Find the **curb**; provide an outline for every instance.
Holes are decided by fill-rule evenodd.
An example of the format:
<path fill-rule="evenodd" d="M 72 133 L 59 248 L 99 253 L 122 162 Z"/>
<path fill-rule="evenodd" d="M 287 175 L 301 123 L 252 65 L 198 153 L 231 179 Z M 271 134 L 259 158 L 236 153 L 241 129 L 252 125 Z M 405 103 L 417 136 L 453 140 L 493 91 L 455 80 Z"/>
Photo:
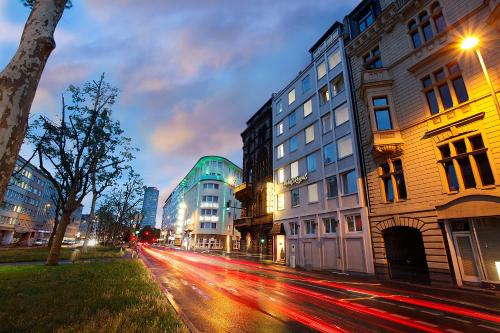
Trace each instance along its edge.
<path fill-rule="evenodd" d="M 139 258 L 150 274 L 153 279 L 160 288 L 165 295 L 169 303 L 173 308 L 187 327 L 191 333 L 201 333 L 201 331 L 197 329 L 193 323 L 188 317 L 185 313 L 178 305 L 174 299 L 172 294 L 168 290 L 161 282 L 157 276 L 153 272 L 150 267 L 150 261 L 142 255 L 139 254 Z"/>

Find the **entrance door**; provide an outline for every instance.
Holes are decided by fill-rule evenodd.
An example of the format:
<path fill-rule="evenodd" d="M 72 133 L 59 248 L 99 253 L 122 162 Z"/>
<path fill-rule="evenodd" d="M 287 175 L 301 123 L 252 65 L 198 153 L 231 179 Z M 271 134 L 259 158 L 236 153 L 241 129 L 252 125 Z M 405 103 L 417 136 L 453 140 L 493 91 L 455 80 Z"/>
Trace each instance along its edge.
<path fill-rule="evenodd" d="M 409 227 L 402 227 L 399 226 L 386 229 L 383 233 L 387 257 L 390 273 L 392 279 L 404 280 L 419 283 L 429 283 L 429 275 L 424 245 L 421 233 L 418 229 Z"/>
<path fill-rule="evenodd" d="M 276 235 L 276 260 L 277 262 L 284 261 L 285 261 L 286 256 L 285 255 L 285 235 Z"/>
<path fill-rule="evenodd" d="M 476 263 L 478 262 L 477 257 L 476 251 L 474 249 L 471 237 L 469 232 L 453 232 L 453 237 L 457 254 L 460 272 L 462 277 L 462 280 L 470 282 L 479 282 L 480 278 L 479 271 Z"/>

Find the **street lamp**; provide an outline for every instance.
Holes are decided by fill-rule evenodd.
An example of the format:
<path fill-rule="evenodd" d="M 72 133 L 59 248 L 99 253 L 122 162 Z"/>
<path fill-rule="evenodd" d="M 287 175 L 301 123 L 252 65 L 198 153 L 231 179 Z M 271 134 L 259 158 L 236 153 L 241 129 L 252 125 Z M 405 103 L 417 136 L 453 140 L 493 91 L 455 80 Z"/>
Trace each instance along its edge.
<path fill-rule="evenodd" d="M 235 186 L 237 181 L 235 177 L 233 176 L 228 176 L 226 182 L 227 180 L 228 185 L 235 187 L 233 186 Z"/>
<path fill-rule="evenodd" d="M 478 59 L 483 71 L 483 73 L 488 84 L 498 113 L 500 117 L 500 104 L 496 95 L 496 93 L 489 76 L 487 69 L 480 51 L 478 45 L 480 40 L 476 37 L 470 36 L 463 39 L 461 45 L 460 45 L 463 50 L 469 50 L 474 49 Z"/>

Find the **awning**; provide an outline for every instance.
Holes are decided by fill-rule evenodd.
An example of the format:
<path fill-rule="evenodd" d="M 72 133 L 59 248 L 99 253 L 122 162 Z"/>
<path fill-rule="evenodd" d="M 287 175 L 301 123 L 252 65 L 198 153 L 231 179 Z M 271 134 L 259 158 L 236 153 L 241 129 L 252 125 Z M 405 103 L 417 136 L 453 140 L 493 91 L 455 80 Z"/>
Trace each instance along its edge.
<path fill-rule="evenodd" d="M 275 235 L 280 234 L 284 234 L 284 228 L 282 223 L 274 223 L 270 231 L 270 234 Z"/>

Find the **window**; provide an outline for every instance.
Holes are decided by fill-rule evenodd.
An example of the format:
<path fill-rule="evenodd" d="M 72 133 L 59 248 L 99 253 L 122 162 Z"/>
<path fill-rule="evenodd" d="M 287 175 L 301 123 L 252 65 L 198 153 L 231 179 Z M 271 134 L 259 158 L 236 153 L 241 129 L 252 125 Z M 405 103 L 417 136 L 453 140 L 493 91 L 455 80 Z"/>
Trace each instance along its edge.
<path fill-rule="evenodd" d="M 325 230 L 325 233 L 336 233 L 336 220 L 333 218 L 324 218 L 323 221 L 324 226 Z"/>
<path fill-rule="evenodd" d="M 402 163 L 401 159 L 394 159 L 396 160 L 391 160 L 380 165 L 379 172 L 381 180 L 381 184 L 384 196 L 386 202 L 393 202 L 399 200 L 407 199 L 407 195 L 405 182 Z"/>
<path fill-rule="evenodd" d="M 206 216 L 215 216 L 219 215 L 217 213 L 217 209 L 201 209 L 201 215 Z"/>
<path fill-rule="evenodd" d="M 376 97 L 372 99 L 372 102 L 374 110 L 376 125 L 378 131 L 390 130 L 393 128 L 390 113 L 390 109 L 388 100 L 387 96 L 382 96 L 380 97 Z"/>
<path fill-rule="evenodd" d="M 327 84 L 325 86 L 321 88 L 319 93 L 320 99 L 320 105 L 324 105 L 329 102 L 330 97 Z"/>
<path fill-rule="evenodd" d="M 293 152 L 297 150 L 298 144 L 298 138 L 296 134 L 295 136 L 291 137 L 289 141 L 289 148 L 290 152 Z"/>
<path fill-rule="evenodd" d="M 300 205 L 300 201 L 299 188 L 296 188 L 291 190 L 291 205 L 292 207 L 296 207 Z"/>
<path fill-rule="evenodd" d="M 296 98 L 295 93 L 295 89 L 292 89 L 288 94 L 288 103 L 289 105 L 293 103 L 294 102 Z"/>
<path fill-rule="evenodd" d="M 310 99 L 304 103 L 303 106 L 304 118 L 311 114 L 312 112 L 312 100 Z"/>
<path fill-rule="evenodd" d="M 277 127 L 277 134 L 278 136 L 283 134 L 284 132 L 284 127 L 283 122 L 281 122 L 277 125 L 276 129 Z"/>
<path fill-rule="evenodd" d="M 284 182 L 284 168 L 280 168 L 279 170 L 278 168 L 277 175 L 277 182 L 280 184 Z"/>
<path fill-rule="evenodd" d="M 202 202 L 218 202 L 218 196 L 205 195 L 203 196 L 202 197 Z"/>
<path fill-rule="evenodd" d="M 341 125 L 349 120 L 349 112 L 347 104 L 345 104 L 334 110 L 335 120 L 335 126 L 337 127 Z"/>
<path fill-rule="evenodd" d="M 324 146 L 324 165 L 332 163 L 335 161 L 335 151 L 334 144 L 333 142 Z"/>
<path fill-rule="evenodd" d="M 298 235 L 299 230 L 299 226 L 298 223 L 296 223 L 292 222 L 291 224 L 290 222 L 290 234 L 293 235 Z"/>
<path fill-rule="evenodd" d="M 328 113 L 321 118 L 322 126 L 322 133 L 324 134 L 332 130 L 332 118 L 330 114 L 331 113 Z"/>
<path fill-rule="evenodd" d="M 461 186 L 465 188 L 475 188 L 477 183 L 483 186 L 494 185 L 495 181 L 494 177 L 487 154 L 487 150 L 481 135 L 474 135 L 467 138 L 463 138 L 438 147 L 441 154 L 440 164 L 441 164 L 445 174 L 449 191 L 458 191 Z M 462 185 L 458 181 L 461 180 Z"/>
<path fill-rule="evenodd" d="M 285 145 L 281 144 L 277 146 L 277 158 L 279 159 L 283 157 L 284 157 L 284 146 Z"/>
<path fill-rule="evenodd" d="M 334 97 L 336 96 L 343 91 L 344 91 L 344 81 L 343 74 L 341 74 L 332 80 L 332 96 Z"/>
<path fill-rule="evenodd" d="M 306 220 L 304 221 L 305 229 L 305 233 L 308 235 L 312 235 L 316 234 L 317 226 L 317 222 L 316 224 L 315 220 Z"/>
<path fill-rule="evenodd" d="M 340 51 L 338 50 L 336 50 L 328 56 L 328 61 L 329 69 L 331 70 L 337 66 L 341 62 L 341 58 Z"/>
<path fill-rule="evenodd" d="M 452 62 L 445 67 L 439 69 L 432 74 L 427 76 L 422 79 L 423 91 L 425 95 L 431 115 L 439 112 L 450 108 L 457 104 L 463 103 L 469 99 L 466 87 L 458 63 Z M 455 93 L 452 95 L 451 90 Z"/>
<path fill-rule="evenodd" d="M 281 99 L 277 102 L 277 112 L 278 114 L 282 112 L 283 110 L 283 103 Z"/>
<path fill-rule="evenodd" d="M 420 26 L 425 41 L 427 41 L 431 40 L 433 36 L 433 32 L 430 20 L 427 12 L 425 11 L 419 15 Z"/>
<path fill-rule="evenodd" d="M 306 157 L 307 165 L 307 172 L 312 172 L 316 171 L 316 154 L 314 153 L 312 154 L 311 154 Z"/>
<path fill-rule="evenodd" d="M 338 188 L 337 177 L 335 176 L 331 176 L 326 178 L 327 186 L 327 196 L 330 198 L 339 196 L 338 195 Z"/>
<path fill-rule="evenodd" d="M 277 196 L 277 210 L 283 210 L 284 208 L 284 193 L 279 193 Z"/>
<path fill-rule="evenodd" d="M 416 19 L 410 20 L 408 24 L 408 32 L 412 41 L 413 48 L 419 48 L 422 44 L 422 36 L 424 41 L 428 41 L 432 39 L 434 35 L 434 32 L 441 33 L 446 29 L 446 23 L 443 15 L 442 8 L 438 2 L 434 2 L 430 7 L 431 16 L 430 17 L 427 11 L 421 12 L 418 17 L 418 24 Z M 433 22 L 435 30 L 433 31 L 432 24 Z"/>
<path fill-rule="evenodd" d="M 317 66 L 317 74 L 318 80 L 322 79 L 326 74 L 326 65 L 324 61 Z"/>
<path fill-rule="evenodd" d="M 204 189 L 219 189 L 219 184 L 213 183 L 204 183 L 203 186 Z"/>
<path fill-rule="evenodd" d="M 311 125 L 305 129 L 305 140 L 306 144 L 311 142 L 314 141 L 314 125 Z"/>
<path fill-rule="evenodd" d="M 414 48 L 416 48 L 420 47 L 421 43 L 420 34 L 418 28 L 418 26 L 415 20 L 411 20 L 408 25 L 409 32 L 412 42 Z"/>
<path fill-rule="evenodd" d="M 349 216 L 345 216 L 346 221 L 347 225 L 348 232 L 353 232 L 362 231 L 362 220 L 360 215 L 351 215 Z"/>
<path fill-rule="evenodd" d="M 340 159 L 344 158 L 353 154 L 353 151 L 352 140 L 350 136 L 345 136 L 337 140 L 337 145 L 338 159 Z"/>
<path fill-rule="evenodd" d="M 381 68 L 383 67 L 381 57 L 380 50 L 378 46 L 377 47 L 373 49 L 363 57 L 363 59 L 364 65 L 366 69 L 374 69 Z"/>
<path fill-rule="evenodd" d="M 296 124 L 296 113 L 295 111 L 291 113 L 290 113 L 289 117 L 288 115 L 289 128 L 291 128 L 295 126 Z"/>
<path fill-rule="evenodd" d="M 357 176 L 355 170 L 351 170 L 341 175 L 342 178 L 343 194 L 347 194 L 356 193 L 357 191 Z"/>
<path fill-rule="evenodd" d="M 290 178 L 295 178 L 299 176 L 299 165 L 298 161 L 296 161 L 290 164 Z"/>
<path fill-rule="evenodd" d="M 446 23 L 442 12 L 442 8 L 438 2 L 435 2 L 431 5 L 430 10 L 431 8 L 431 13 L 434 23 L 436 31 L 439 33 L 445 30 L 446 26 Z"/>
<path fill-rule="evenodd" d="M 302 93 L 304 93 L 310 90 L 311 88 L 311 84 L 310 75 L 308 75 L 301 80 L 302 84 Z"/>
<path fill-rule="evenodd" d="M 312 184 L 308 185 L 307 190 L 308 188 L 308 199 L 309 203 L 313 203 L 318 201 L 318 188 L 317 183 Z"/>
<path fill-rule="evenodd" d="M 374 21 L 373 16 L 371 11 L 368 11 L 365 15 L 360 18 L 357 22 L 358 29 L 359 33 L 360 33 L 366 30 L 373 22 Z"/>

